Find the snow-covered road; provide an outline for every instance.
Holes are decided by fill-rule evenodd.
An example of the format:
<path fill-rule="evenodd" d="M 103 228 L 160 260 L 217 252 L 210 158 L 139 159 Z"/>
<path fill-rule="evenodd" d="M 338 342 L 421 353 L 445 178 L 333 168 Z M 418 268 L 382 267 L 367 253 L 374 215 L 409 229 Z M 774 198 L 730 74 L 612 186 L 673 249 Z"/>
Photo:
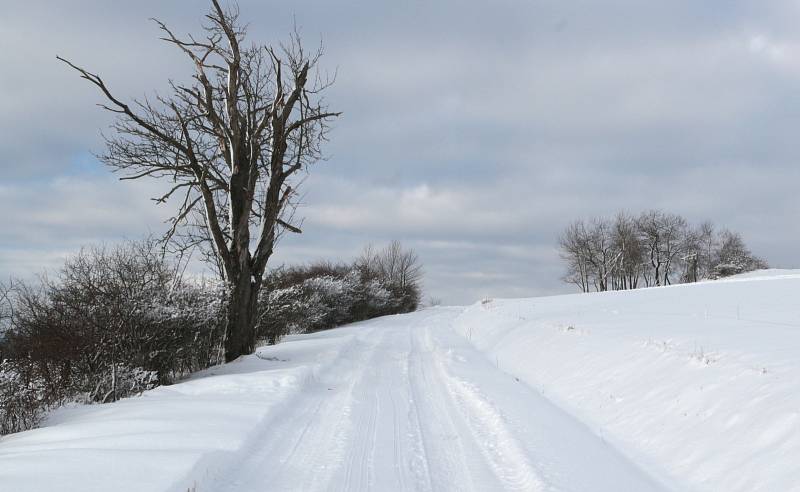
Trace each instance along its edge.
<path fill-rule="evenodd" d="M 643 491 L 660 489 L 649 477 L 582 424 L 552 405 L 549 401 L 499 368 L 449 327 L 462 309 L 434 309 L 348 328 L 354 334 L 338 359 L 262 424 L 260 434 L 250 441 L 239 462 L 220 474 L 202 489 L 226 491 L 299 490 L 383 491 L 396 490 L 525 490 Z"/>

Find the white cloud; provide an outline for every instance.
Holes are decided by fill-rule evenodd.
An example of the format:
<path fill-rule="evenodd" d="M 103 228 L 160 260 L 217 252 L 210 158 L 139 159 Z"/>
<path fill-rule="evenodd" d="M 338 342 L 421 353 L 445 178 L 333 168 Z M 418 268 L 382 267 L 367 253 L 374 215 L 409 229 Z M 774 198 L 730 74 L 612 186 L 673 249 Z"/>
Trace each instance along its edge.
<path fill-rule="evenodd" d="M 0 208 L 3 212 L 3 230 L 0 245 L 3 259 L 0 263 L 0 271 L 3 275 L 10 274 L 21 275 L 52 266 L 69 253 L 74 252 L 82 245 L 103 242 L 116 242 L 125 238 L 137 239 L 150 233 L 157 234 L 163 232 L 163 222 L 168 217 L 169 209 L 154 206 L 148 197 L 153 196 L 162 188 L 157 182 L 120 182 L 110 176 L 57 177 L 50 180 L 17 182 L 13 184 L 0 184 Z M 36 265 L 36 258 L 41 258 L 41 265 Z"/>
<path fill-rule="evenodd" d="M 794 70 L 800 69 L 800 43 L 788 41 L 777 40 L 763 34 L 757 34 L 749 37 L 748 48 L 751 54 L 758 56 L 777 66 Z"/>

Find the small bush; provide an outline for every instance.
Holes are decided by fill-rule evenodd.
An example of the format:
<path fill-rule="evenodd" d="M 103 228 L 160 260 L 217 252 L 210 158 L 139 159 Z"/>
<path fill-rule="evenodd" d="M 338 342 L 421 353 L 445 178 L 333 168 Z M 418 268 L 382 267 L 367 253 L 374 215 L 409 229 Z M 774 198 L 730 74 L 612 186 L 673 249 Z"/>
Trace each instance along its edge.
<path fill-rule="evenodd" d="M 42 411 L 67 401 L 105 403 L 135 394 L 220 362 L 225 322 L 225 289 L 215 283 L 193 283 L 182 280 L 176 273 L 176 267 L 164 260 L 154 241 L 127 243 L 114 249 L 98 248 L 86 249 L 67 260 L 54 281 L 44 279 L 36 285 L 16 283 L 12 295 L 13 316 L 5 331 L 0 350 L 3 362 L 0 371 L 0 422 L 3 432 L 21 430 L 34 425 Z"/>
<path fill-rule="evenodd" d="M 275 343 L 283 336 L 289 333 L 306 333 L 330 328 L 379 316 L 416 311 L 421 297 L 420 281 L 421 272 L 416 255 L 411 251 L 406 251 L 396 241 L 382 251 L 374 252 L 369 247 L 352 265 L 321 262 L 299 267 L 283 267 L 274 270 L 267 276 L 261 298 L 261 320 L 259 326 L 259 335 L 271 343 Z"/>
<path fill-rule="evenodd" d="M 37 425 L 44 412 L 48 407 L 47 402 L 46 391 L 41 379 L 29 379 L 15 369 L 9 361 L 1 361 L 0 366 L 0 435 L 26 430 Z"/>

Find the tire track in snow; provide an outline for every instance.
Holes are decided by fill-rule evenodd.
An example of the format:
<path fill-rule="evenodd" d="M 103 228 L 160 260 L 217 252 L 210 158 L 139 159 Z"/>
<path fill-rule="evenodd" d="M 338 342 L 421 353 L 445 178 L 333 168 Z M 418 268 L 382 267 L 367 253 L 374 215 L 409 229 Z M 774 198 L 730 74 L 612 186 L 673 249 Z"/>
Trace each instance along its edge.
<path fill-rule="evenodd" d="M 579 420 L 512 375 L 500 370 L 496 359 L 489 360 L 486 353 L 476 349 L 467 338 L 453 329 L 454 320 L 429 334 L 435 337 L 435 345 L 448 348 L 439 358 L 440 367 L 450 378 L 450 387 L 456 399 L 463 399 L 465 405 L 471 406 L 489 418 L 496 414 L 511 441 L 513 446 L 533 468 L 547 490 L 601 491 L 663 491 L 669 488 L 646 473 L 635 461 L 626 456 Z"/>
<path fill-rule="evenodd" d="M 497 490 L 500 484 L 486 466 L 481 456 L 475 452 L 475 445 L 468 439 L 470 434 L 456 414 L 452 399 L 442 384 L 441 378 L 437 371 L 434 356 L 435 351 L 430 339 L 419 336 L 426 332 L 430 323 L 430 318 L 426 318 L 424 323 L 420 323 L 408 329 L 413 348 L 411 353 L 409 382 L 411 387 L 416 417 L 420 427 L 420 444 L 424 450 L 425 468 L 428 474 L 431 491 L 447 490 L 468 491 Z"/>
<path fill-rule="evenodd" d="M 244 455 L 242 461 L 217 480 L 213 490 L 238 491 L 260 491 L 329 490 L 328 484 L 345 459 L 348 439 L 353 427 L 351 419 L 353 389 L 364 373 L 366 362 L 377 342 L 367 343 L 370 337 L 357 336 L 339 356 L 336 362 L 327 368 L 317 381 L 308 384 L 306 389 L 295 397 L 284 403 L 279 411 L 273 414 L 261 428 L 258 437 L 264 444 L 260 447 L 251 446 L 241 452 L 252 451 L 250 455 Z"/>
<path fill-rule="evenodd" d="M 569 416 L 497 368 L 450 328 L 457 312 L 443 309 L 385 318 L 353 328 L 353 340 L 317 382 L 306 385 L 297 397 L 285 403 L 262 427 L 257 437 L 264 445 L 247 447 L 252 453 L 211 490 L 242 491 L 282 490 L 387 491 L 403 490 L 440 491 L 523 490 L 527 491 L 572 490 L 658 490 L 630 463 Z"/>
<path fill-rule="evenodd" d="M 524 451 L 514 438 L 504 422 L 504 418 L 492 404 L 486 400 L 474 386 L 457 378 L 450 377 L 446 384 L 454 399 L 462 411 L 462 415 L 466 419 L 478 442 L 482 444 L 481 449 L 495 471 L 498 477 L 508 490 L 540 491 L 546 488 L 528 459 Z"/>
<path fill-rule="evenodd" d="M 411 353 L 411 347 L 404 320 L 399 317 L 397 326 L 377 331 L 371 335 L 382 338 L 366 365 L 366 372 L 355 390 L 354 433 L 347 465 L 338 489 L 350 491 L 359 490 L 431 490 L 424 458 L 419 459 L 419 443 L 422 437 L 418 422 L 409 417 L 414 414 L 413 399 L 408 397 L 410 385 L 408 366 Z"/>
<path fill-rule="evenodd" d="M 445 356 L 440 347 L 436 346 L 431 336 L 429 327 L 425 327 L 423 332 L 424 344 L 431 349 L 433 367 L 441 385 L 446 390 L 461 418 L 472 435 L 474 441 L 502 486 L 506 490 L 540 491 L 546 490 L 546 486 L 528 459 L 525 452 L 506 425 L 502 413 L 483 397 L 475 386 L 449 374 L 445 366 Z"/>
<path fill-rule="evenodd" d="M 352 392 L 353 403 L 360 403 L 353 417 L 352 423 L 354 430 L 351 435 L 350 448 L 345 461 L 344 476 L 342 482 L 338 488 L 342 490 L 368 490 L 374 482 L 374 466 L 375 444 L 377 437 L 377 422 L 380 411 L 380 403 L 377 393 L 369 398 L 369 402 L 364 398 L 365 394 L 361 390 L 369 374 L 365 372 Z M 377 356 L 377 351 L 374 351 L 365 367 L 365 371 L 373 367 Z M 374 346 L 379 346 L 387 334 L 378 332 L 381 341 Z M 361 403 L 356 399 L 361 392 Z"/>
<path fill-rule="evenodd" d="M 409 350 L 406 355 L 402 368 L 404 379 L 407 384 L 407 399 L 409 403 L 407 414 L 407 420 L 409 428 L 407 437 L 412 445 L 412 456 L 409 464 L 419 490 L 433 490 L 429 465 L 428 453 L 422 430 L 422 424 L 419 407 L 416 402 L 415 386 L 410 383 L 410 379 L 412 360 L 411 348 L 413 344 L 410 330 L 407 337 L 409 346 Z"/>

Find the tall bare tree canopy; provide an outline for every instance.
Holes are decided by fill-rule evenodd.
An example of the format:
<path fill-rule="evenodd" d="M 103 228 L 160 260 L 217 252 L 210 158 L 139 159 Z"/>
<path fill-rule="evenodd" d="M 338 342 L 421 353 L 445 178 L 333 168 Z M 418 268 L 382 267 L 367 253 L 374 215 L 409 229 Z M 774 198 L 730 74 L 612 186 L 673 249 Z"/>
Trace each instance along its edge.
<path fill-rule="evenodd" d="M 322 158 L 321 144 L 325 142 L 329 122 L 341 113 L 328 111 L 322 95 L 333 81 L 315 76 L 322 50 L 305 51 L 295 31 L 287 44 L 276 47 L 245 44 L 246 29 L 239 21 L 238 7 L 224 8 L 214 0 L 201 36 L 178 37 L 162 21 L 155 21 L 163 33 L 162 39 L 183 52 L 195 70 L 190 85 L 171 83 L 171 95 L 127 103 L 115 96 L 101 77 L 62 58 L 58 57 L 99 89 L 107 101 L 101 107 L 118 115 L 101 160 L 128 180 L 149 177 L 171 181 L 171 190 L 155 200 L 164 203 L 173 198 L 178 205 L 165 239 L 179 240 L 182 247 L 201 247 L 211 254 L 230 290 L 226 361 L 254 351 L 257 300 L 266 266 L 282 231 L 301 232 L 291 221 L 298 173 Z"/>

